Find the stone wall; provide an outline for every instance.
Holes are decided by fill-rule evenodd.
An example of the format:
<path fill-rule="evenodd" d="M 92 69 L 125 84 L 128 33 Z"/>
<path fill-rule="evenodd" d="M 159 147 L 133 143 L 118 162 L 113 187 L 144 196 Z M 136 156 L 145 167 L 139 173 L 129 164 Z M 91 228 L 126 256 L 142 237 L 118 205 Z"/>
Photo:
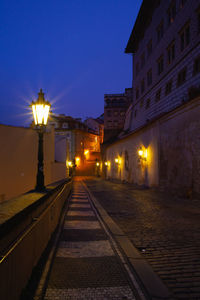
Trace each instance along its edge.
<path fill-rule="evenodd" d="M 200 194 L 200 104 L 200 98 L 197 98 L 166 114 L 165 116 L 138 130 L 126 137 L 108 146 L 105 151 L 105 158 L 109 163 L 106 169 L 106 177 L 141 185 L 162 187 L 189 197 L 196 193 Z M 147 149 L 147 159 L 139 159 L 138 151 L 140 148 Z M 119 158 L 121 163 L 115 164 L 115 158 Z"/>

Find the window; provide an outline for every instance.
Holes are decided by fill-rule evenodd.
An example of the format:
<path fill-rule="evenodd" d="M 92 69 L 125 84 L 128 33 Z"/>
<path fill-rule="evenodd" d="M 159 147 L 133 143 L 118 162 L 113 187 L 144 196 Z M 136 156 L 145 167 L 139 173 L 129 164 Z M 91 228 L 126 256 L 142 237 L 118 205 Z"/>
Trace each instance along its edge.
<path fill-rule="evenodd" d="M 198 29 L 197 27 L 198 33 L 200 33 L 200 7 L 197 12 L 197 20 L 198 24 L 197 22 Z"/>
<path fill-rule="evenodd" d="M 200 56 L 198 57 L 194 60 L 193 71 L 193 75 L 195 75 L 199 73 L 200 73 Z"/>
<path fill-rule="evenodd" d="M 144 101 L 144 99 L 141 99 L 140 103 L 140 107 L 143 107 Z"/>
<path fill-rule="evenodd" d="M 136 88 L 136 99 L 140 98 L 139 97 L 139 88 Z"/>
<path fill-rule="evenodd" d="M 176 2 L 177 1 L 173 0 L 170 5 L 167 12 L 168 18 L 168 25 L 169 25 L 174 22 L 176 14 Z"/>
<path fill-rule="evenodd" d="M 145 64 L 145 53 L 143 51 L 143 54 L 141 56 L 141 68 L 143 68 Z"/>
<path fill-rule="evenodd" d="M 147 73 L 147 84 L 148 86 L 152 84 L 152 69 L 150 69 Z"/>
<path fill-rule="evenodd" d="M 110 117 L 111 115 L 111 111 L 109 110 L 107 110 L 107 116 Z"/>
<path fill-rule="evenodd" d="M 180 34 L 180 47 L 181 51 L 182 51 L 187 47 L 190 42 L 190 24 L 188 23 L 181 29 Z"/>
<path fill-rule="evenodd" d="M 187 69 L 185 66 L 185 68 L 181 70 L 178 74 L 177 81 L 177 87 L 181 86 L 186 81 L 186 77 Z"/>
<path fill-rule="evenodd" d="M 168 46 L 167 51 L 167 60 L 168 64 L 171 64 L 172 62 L 175 58 L 175 43 L 174 41 Z"/>
<path fill-rule="evenodd" d="M 146 107 L 144 108 L 148 109 L 150 106 L 150 102 L 151 102 L 150 98 L 148 98 L 146 103 Z"/>
<path fill-rule="evenodd" d="M 159 42 L 163 36 L 164 32 L 164 26 L 163 19 L 157 28 L 157 42 Z"/>
<path fill-rule="evenodd" d="M 161 97 L 161 87 L 156 93 L 155 98 L 155 102 L 156 102 L 160 101 Z"/>
<path fill-rule="evenodd" d="M 121 116 L 124 116 L 125 114 L 124 110 L 123 112 L 122 110 L 120 113 Z"/>
<path fill-rule="evenodd" d="M 145 83 L 144 78 L 141 82 L 141 94 L 144 92 L 145 88 Z"/>
<path fill-rule="evenodd" d="M 186 2 L 186 0 L 180 0 L 180 8 L 181 10 L 184 6 Z"/>
<path fill-rule="evenodd" d="M 167 82 L 165 88 L 165 95 L 169 95 L 167 94 L 171 93 L 172 89 L 172 80 L 171 80 Z"/>
<path fill-rule="evenodd" d="M 64 128 L 68 128 L 68 123 L 63 123 L 62 127 Z"/>
<path fill-rule="evenodd" d="M 118 111 L 114 111 L 114 116 L 118 116 Z"/>
<path fill-rule="evenodd" d="M 136 66 L 136 75 L 138 75 L 139 71 L 139 63 L 137 63 Z"/>
<path fill-rule="evenodd" d="M 151 55 L 152 51 L 152 39 L 148 42 L 147 47 L 147 56 L 149 57 Z"/>
<path fill-rule="evenodd" d="M 134 115 L 136 119 L 137 114 L 137 110 L 135 110 Z"/>
<path fill-rule="evenodd" d="M 158 75 L 159 75 L 163 72 L 164 68 L 164 59 L 163 55 L 158 59 L 157 63 L 158 67 Z"/>

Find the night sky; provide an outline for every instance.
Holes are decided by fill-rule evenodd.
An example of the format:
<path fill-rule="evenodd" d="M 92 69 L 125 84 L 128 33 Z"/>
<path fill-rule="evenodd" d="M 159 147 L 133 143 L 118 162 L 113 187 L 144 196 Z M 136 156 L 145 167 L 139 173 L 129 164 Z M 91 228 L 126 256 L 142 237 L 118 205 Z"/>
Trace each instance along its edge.
<path fill-rule="evenodd" d="M 131 55 L 125 54 L 124 51 L 141 4 L 142 0 L 22 0 L 0 0 L 0 123 L 21 126 L 29 126 L 31 119 L 29 105 L 32 100 L 36 98 L 40 88 L 44 90 L 46 97 L 52 104 L 52 113 L 62 113 L 76 117 L 98 117 L 103 111 L 105 93 L 123 93 L 125 88 L 131 87 L 132 75 L 132 60 Z"/>

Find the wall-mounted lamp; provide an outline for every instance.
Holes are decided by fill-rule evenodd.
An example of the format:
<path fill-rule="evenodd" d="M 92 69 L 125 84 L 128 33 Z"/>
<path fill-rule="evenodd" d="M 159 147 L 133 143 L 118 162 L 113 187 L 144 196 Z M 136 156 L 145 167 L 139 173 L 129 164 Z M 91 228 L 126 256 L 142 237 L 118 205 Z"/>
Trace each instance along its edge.
<path fill-rule="evenodd" d="M 98 162 L 96 162 L 96 166 L 99 167 L 100 165 L 100 163 Z"/>
<path fill-rule="evenodd" d="M 117 158 L 115 158 L 115 163 L 118 164 L 119 164 L 119 159 Z"/>
<path fill-rule="evenodd" d="M 68 161 L 67 164 L 68 167 L 72 167 L 72 161 Z"/>
<path fill-rule="evenodd" d="M 138 151 L 139 159 L 146 160 L 147 160 L 147 158 L 148 154 L 147 149 L 145 149 L 143 150 L 140 146 L 140 149 Z"/>

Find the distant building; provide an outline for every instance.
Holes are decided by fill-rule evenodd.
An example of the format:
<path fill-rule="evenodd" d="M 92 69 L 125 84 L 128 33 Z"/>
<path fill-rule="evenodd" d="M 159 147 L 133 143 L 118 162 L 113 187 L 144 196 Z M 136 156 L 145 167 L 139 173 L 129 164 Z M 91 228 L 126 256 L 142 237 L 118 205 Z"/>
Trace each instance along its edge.
<path fill-rule="evenodd" d="M 126 112 L 128 108 L 132 101 L 132 88 L 127 88 L 126 90 L 125 88 L 125 93 L 117 94 L 105 94 L 104 97 L 104 128 L 105 140 L 106 140 L 113 136 L 117 134 L 123 129 L 124 125 Z"/>
<path fill-rule="evenodd" d="M 88 118 L 83 122 L 88 126 L 89 130 L 91 130 L 95 133 L 99 135 L 100 141 L 100 143 L 103 143 L 104 133 L 104 121 L 102 117 L 101 115 L 100 117 L 95 119 L 93 118 Z"/>
<path fill-rule="evenodd" d="M 149 121 L 170 111 L 186 102 L 200 93 L 200 0 L 143 0 L 139 13 L 126 48 L 126 53 L 133 53 L 133 101 L 132 108 L 129 112 L 129 117 L 130 123 L 126 125 L 126 130 L 129 125 L 130 130 L 134 130 L 148 123 Z"/>
<path fill-rule="evenodd" d="M 76 164 L 77 169 L 81 169 L 84 165 L 85 166 L 87 161 L 95 161 L 97 155 L 99 158 L 100 150 L 100 139 L 99 134 L 91 131 L 88 126 L 81 121 L 81 119 L 75 119 L 69 116 L 66 116 L 62 114 L 60 115 L 52 115 L 49 121 L 49 126 L 54 126 L 55 130 L 55 160 L 61 162 L 66 161 L 67 167 L 69 163 Z M 63 153 L 63 148 L 65 150 Z"/>

